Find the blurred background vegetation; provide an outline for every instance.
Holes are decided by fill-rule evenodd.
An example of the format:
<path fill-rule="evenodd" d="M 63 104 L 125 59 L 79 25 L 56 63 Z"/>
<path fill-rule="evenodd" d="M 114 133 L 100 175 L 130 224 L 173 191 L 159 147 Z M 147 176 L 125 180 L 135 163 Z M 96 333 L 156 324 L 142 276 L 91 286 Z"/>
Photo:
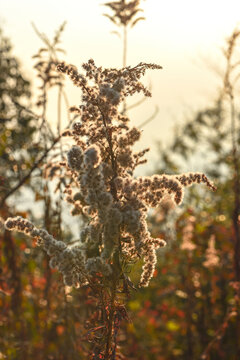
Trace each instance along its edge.
<path fill-rule="evenodd" d="M 240 179 L 239 166 L 240 122 L 239 99 L 240 57 L 239 51 L 240 33 L 236 28 L 225 43 L 222 55 L 225 66 L 220 75 L 221 81 L 215 100 L 210 100 L 208 106 L 197 110 L 174 129 L 172 137 L 163 144 L 158 143 L 158 159 L 154 172 L 168 174 L 185 171 L 192 164 L 199 165 L 214 181 L 219 189 L 213 195 L 204 189 L 190 188 L 180 210 L 176 210 L 170 198 L 166 199 L 158 210 L 149 213 L 149 226 L 153 234 L 164 238 L 168 243 L 167 247 L 159 253 L 157 269 L 149 288 L 133 291 L 130 295 L 127 303 L 129 320 L 123 322 L 119 334 L 119 359 L 146 360 L 240 359 Z M 78 218 L 73 223 L 63 202 L 64 195 L 62 189 L 65 180 L 60 174 L 58 182 L 52 181 L 43 165 L 63 158 L 67 144 L 60 136 L 63 129 L 63 108 L 69 127 L 76 117 L 66 110 L 69 106 L 64 81 L 54 68 L 64 54 L 59 44 L 65 23 L 56 31 L 53 41 L 33 27 L 44 45 L 34 57 L 36 75 L 40 81 L 36 95 L 31 93 L 31 86 L 15 54 L 5 28 L 0 31 L 0 216 L 4 219 L 12 215 L 20 215 L 30 218 L 58 238 L 68 242 L 77 237 L 81 222 Z M 59 274 L 49 268 L 47 256 L 37 249 L 31 240 L 20 234 L 14 234 L 1 230 L 0 239 L 0 359 L 35 360 L 47 359 L 51 360 L 86 359 L 90 337 L 88 330 L 88 321 L 96 316 L 94 295 L 85 289 L 75 290 L 64 286 Z M 107 2 L 107 16 L 117 27 L 123 41 L 123 66 L 127 61 L 127 36 L 132 27 L 138 26 L 138 21 L 144 19 L 139 1 L 132 1 L 129 9 L 124 1 Z M 53 87 L 56 92 L 56 126 L 48 119 L 49 92 Z M 150 125 L 157 112 L 157 107 L 142 124 L 143 128 Z M 134 266 L 130 275 L 133 282 L 139 277 L 140 267 Z M 35 203 L 31 210 L 27 205 L 30 199 Z M 145 106 L 142 98 L 134 106 Z M 128 112 L 128 104 L 124 104 L 123 112 Z"/>

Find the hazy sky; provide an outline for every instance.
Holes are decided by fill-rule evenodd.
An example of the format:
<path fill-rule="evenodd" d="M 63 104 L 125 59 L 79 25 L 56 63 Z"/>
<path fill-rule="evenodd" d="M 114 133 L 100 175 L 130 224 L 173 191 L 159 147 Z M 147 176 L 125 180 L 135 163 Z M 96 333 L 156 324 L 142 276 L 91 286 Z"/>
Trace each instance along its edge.
<path fill-rule="evenodd" d="M 240 0 L 203 0 L 199 1 L 187 0 L 144 0 L 142 4 L 146 21 L 139 22 L 134 29 L 130 30 L 128 38 L 128 50 L 127 65 L 134 65 L 141 61 L 158 63 L 164 67 L 162 71 L 149 71 L 146 77 L 146 83 L 151 83 L 153 96 L 150 100 L 130 113 L 134 122 L 137 126 L 154 112 L 154 106 L 158 104 L 159 110 L 158 116 L 145 128 L 142 142 L 148 145 L 158 139 L 162 141 L 171 133 L 172 125 L 190 114 L 192 110 L 196 110 L 213 99 L 220 82 L 215 73 L 209 69 L 210 65 L 217 66 L 222 63 L 221 52 L 220 48 L 224 45 L 224 41 L 240 22 Z M 14 51 L 21 61 L 26 76 L 33 79 L 34 73 L 32 69 L 33 61 L 31 57 L 42 45 L 30 23 L 34 22 L 38 29 L 51 37 L 62 22 L 66 20 L 67 24 L 62 39 L 62 46 L 66 49 L 67 53 L 65 60 L 78 66 L 89 58 L 93 58 L 97 64 L 106 67 L 118 67 L 122 65 L 122 41 L 115 35 L 110 32 L 115 29 L 113 25 L 102 13 L 108 11 L 101 5 L 106 0 L 43 0 L 39 1 L 31 0 L 0 0 L 0 18 L 5 34 L 10 37 L 14 46 Z M 79 92 L 68 83 L 67 89 L 71 104 L 80 104 Z M 53 123 L 55 115 L 52 107 L 51 116 Z"/>

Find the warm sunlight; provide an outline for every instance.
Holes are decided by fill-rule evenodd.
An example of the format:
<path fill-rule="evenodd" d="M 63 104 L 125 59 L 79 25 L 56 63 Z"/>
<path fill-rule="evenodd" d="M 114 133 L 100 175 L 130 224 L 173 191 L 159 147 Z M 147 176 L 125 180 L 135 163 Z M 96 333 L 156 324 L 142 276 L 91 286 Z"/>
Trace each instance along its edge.
<path fill-rule="evenodd" d="M 173 34 L 185 35 L 188 41 L 194 43 L 205 40 L 206 44 L 215 39 L 221 40 L 228 32 L 231 32 L 233 26 L 237 26 L 240 22 L 239 18 L 240 4 L 238 0 L 221 1 L 215 0 L 204 0 L 200 1 L 184 0 L 180 1 L 176 0 L 167 1 L 163 2 L 159 0 L 147 0 L 142 2 L 142 7 L 144 10 L 144 14 L 149 21 L 148 26 L 155 29 L 159 36 L 164 36 L 165 39 L 172 38 Z M 181 39 L 177 38 L 176 40 L 185 41 L 181 35 Z M 162 32 L 160 34 L 159 31 L 161 27 Z"/>
<path fill-rule="evenodd" d="M 177 112 L 180 120 L 183 114 L 198 105 L 204 105 L 209 96 L 213 98 L 215 94 L 214 89 L 220 80 L 211 69 L 220 66 L 222 61 L 220 49 L 223 45 L 225 39 L 236 26 L 239 21 L 240 5 L 238 0 L 218 1 L 209 1 L 205 0 L 198 2 L 187 0 L 178 1 L 142 0 L 141 5 L 144 11 L 145 21 L 140 21 L 135 28 L 129 31 L 127 59 L 127 64 L 132 65 L 144 60 L 157 63 L 163 66 L 163 70 L 153 78 L 150 73 L 145 80 L 155 89 L 152 99 L 148 100 L 144 109 L 137 108 L 133 111 L 136 124 L 142 123 L 155 106 L 159 107 L 159 113 L 153 121 L 153 127 L 147 126 L 143 136 L 144 141 L 149 141 L 153 138 L 157 140 L 169 133 Z M 103 1 L 97 0 L 89 0 L 84 2 L 72 0 L 65 7 L 65 1 L 61 0 L 56 3 L 52 1 L 43 0 L 40 5 L 30 0 L 10 0 L 1 3 L 1 17 L 13 41 L 16 54 L 20 57 L 25 71 L 33 78 L 34 74 L 32 70 L 32 57 L 40 43 L 31 25 L 33 21 L 40 31 L 50 36 L 53 32 L 63 21 L 67 21 L 66 29 L 63 35 L 63 45 L 67 52 L 66 57 L 78 65 L 92 56 L 98 64 L 122 66 L 122 41 L 112 32 L 118 29 L 107 19 L 101 15 L 109 11 L 103 7 Z M 78 92 L 69 87 L 74 99 L 78 100 Z M 158 128 L 160 123 L 162 127 L 157 133 L 153 128 Z M 53 113 L 52 122 L 56 121 Z"/>
<path fill-rule="evenodd" d="M 157 63 L 163 66 L 163 70 L 153 77 L 150 73 L 145 80 L 155 89 L 152 99 L 148 100 L 144 109 L 138 108 L 134 109 L 133 113 L 136 125 L 143 122 L 157 105 L 160 113 L 152 120 L 153 126 L 146 126 L 142 141 L 159 140 L 167 134 L 171 133 L 171 128 L 176 118 L 176 111 L 180 120 L 182 116 L 196 107 L 205 105 L 209 96 L 214 98 L 215 94 L 214 90 L 220 81 L 212 69 L 221 66 L 222 58 L 220 49 L 223 45 L 225 39 L 236 26 L 239 21 L 240 5 L 238 0 L 220 1 L 209 1 L 205 0 L 198 2 L 187 0 L 180 1 L 176 0 L 162 2 L 158 0 L 141 1 L 141 6 L 144 11 L 145 21 L 141 21 L 129 32 L 128 41 L 127 64 L 133 65 L 143 60 Z M 32 57 L 40 43 L 31 25 L 33 21 L 40 31 L 50 36 L 53 32 L 63 21 L 67 21 L 66 29 L 63 35 L 63 45 L 67 52 L 66 57 L 74 63 L 79 64 L 93 56 L 97 64 L 105 66 L 122 66 L 122 41 L 112 32 L 118 29 L 107 19 L 101 15 L 109 11 L 103 8 L 103 1 L 91 0 L 83 2 L 71 0 L 69 6 L 65 7 L 65 1 L 61 0 L 57 3 L 43 0 L 41 6 L 30 0 L 19 1 L 15 0 L 10 0 L 1 3 L 1 16 L 13 41 L 15 49 L 23 64 L 24 69 L 33 79 L 34 75 L 32 68 Z M 69 87 L 73 100 L 78 101 L 78 92 Z M 57 122 L 54 112 L 51 117 L 53 122 Z"/>
<path fill-rule="evenodd" d="M 240 0 L 57 0 L 1 0 L 0 31 L 0 360 L 240 360 L 240 96 Z"/>

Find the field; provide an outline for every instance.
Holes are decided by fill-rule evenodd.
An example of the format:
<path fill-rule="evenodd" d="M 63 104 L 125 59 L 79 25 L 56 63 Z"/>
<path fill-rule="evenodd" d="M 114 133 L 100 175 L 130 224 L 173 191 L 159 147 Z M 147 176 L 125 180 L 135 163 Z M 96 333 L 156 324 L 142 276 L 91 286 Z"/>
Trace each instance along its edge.
<path fill-rule="evenodd" d="M 111 25 L 114 54 L 117 40 L 120 65 L 102 66 L 90 56 L 79 64 L 72 64 L 65 52 L 64 34 L 68 25 L 64 22 L 57 29 L 52 37 L 48 36 L 33 22 L 32 31 L 41 44 L 39 50 L 32 49 L 33 78 L 29 79 L 21 60 L 16 55 L 6 26 L 0 27 L 0 359 L 15 360 L 174 360 L 240 360 L 240 171 L 239 164 L 240 128 L 239 86 L 240 70 L 240 29 L 232 27 L 232 32 L 223 42 L 222 52 L 216 57 L 214 70 L 219 84 L 210 90 L 213 82 L 206 78 L 211 96 L 206 95 L 204 105 L 195 102 L 174 128 L 166 130 L 161 110 L 165 97 L 155 103 L 154 90 L 159 95 L 158 80 L 166 68 L 163 64 L 149 61 L 142 50 L 142 60 L 132 65 L 131 54 L 136 45 L 131 44 L 131 33 L 137 43 L 138 27 L 149 20 L 145 15 L 144 0 L 120 0 L 102 4 L 103 19 Z M 182 89 L 187 94 L 189 74 L 184 73 L 186 82 Z M 106 63 L 113 61 L 108 50 Z M 79 5 L 83 17 L 85 7 Z"/>

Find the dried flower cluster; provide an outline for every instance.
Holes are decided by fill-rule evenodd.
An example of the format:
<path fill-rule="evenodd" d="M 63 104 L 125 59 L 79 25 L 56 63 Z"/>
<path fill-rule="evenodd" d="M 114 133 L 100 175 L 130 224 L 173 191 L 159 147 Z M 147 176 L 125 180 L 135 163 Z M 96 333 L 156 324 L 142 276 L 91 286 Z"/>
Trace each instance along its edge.
<path fill-rule="evenodd" d="M 64 50 L 60 48 L 60 39 L 63 31 L 65 27 L 66 23 L 64 22 L 55 33 L 54 40 L 50 41 L 45 34 L 39 32 L 35 25 L 33 23 L 33 27 L 36 33 L 43 42 L 45 46 L 39 50 L 33 57 L 36 61 L 34 68 L 37 72 L 37 76 L 41 81 L 41 85 L 38 87 L 41 91 L 36 105 L 40 107 L 46 105 L 47 99 L 47 89 L 56 86 L 63 86 L 63 77 L 56 71 L 56 67 L 58 63 L 57 57 L 58 53 L 64 52 Z"/>
<path fill-rule="evenodd" d="M 203 263 L 203 265 L 207 268 L 209 268 L 219 266 L 219 260 L 218 252 L 215 247 L 215 235 L 211 235 L 210 239 L 209 240 L 208 247 L 206 251 L 206 259 Z"/>
<path fill-rule="evenodd" d="M 21 231 L 31 236 L 40 239 L 43 247 L 51 257 L 51 266 L 58 268 L 63 274 L 66 285 L 81 285 L 87 283 L 93 274 L 99 273 L 107 280 L 117 271 L 120 277 L 124 272 L 124 265 L 143 257 L 144 262 L 143 269 L 140 281 L 140 286 L 147 286 L 154 272 L 156 261 L 156 249 L 165 245 L 165 240 L 152 238 L 148 230 L 146 220 L 148 208 L 158 206 L 167 194 L 171 196 L 176 204 L 180 204 L 183 198 L 184 187 L 197 183 L 205 183 L 210 189 L 215 189 L 204 174 L 195 173 L 184 174 L 179 176 L 157 175 L 145 177 L 134 178 L 133 173 L 136 166 L 144 162 L 144 155 L 148 149 L 134 154 L 132 147 L 139 140 L 141 133 L 136 127 L 129 128 L 129 118 L 119 113 L 118 106 L 128 96 L 142 91 L 147 97 L 152 94 L 138 81 L 147 69 L 161 69 L 158 65 L 141 63 L 134 67 L 126 67 L 122 69 L 104 69 L 96 66 L 93 59 L 82 65 L 85 74 L 80 74 L 74 66 L 63 63 L 58 65 L 58 71 L 68 75 L 75 85 L 82 89 L 82 105 L 72 110 L 81 113 L 81 121 L 74 124 L 73 128 L 63 134 L 72 137 L 76 145 L 72 146 L 67 155 L 66 168 L 70 178 L 65 191 L 67 201 L 73 205 L 73 215 L 82 214 L 87 220 L 87 225 L 81 230 L 79 244 L 72 247 L 67 246 L 64 242 L 56 240 L 44 230 L 38 230 L 27 220 L 20 218 L 12 218 L 7 220 L 5 224 L 7 229 Z M 65 166 L 63 161 L 60 166 Z"/>
<path fill-rule="evenodd" d="M 83 284 L 87 281 L 84 275 L 84 258 L 81 250 L 79 246 L 67 247 L 63 241 L 57 241 L 44 229 L 38 229 L 28 220 L 19 216 L 14 218 L 8 218 L 5 224 L 5 228 L 11 231 L 15 230 L 16 231 L 25 233 L 27 235 L 37 239 L 39 245 L 43 245 L 43 249 L 47 252 L 48 255 L 52 257 L 50 261 L 50 266 L 53 268 L 57 268 L 63 275 L 64 283 L 69 286 L 74 285 Z"/>
<path fill-rule="evenodd" d="M 190 252 L 191 252 L 196 249 L 196 245 L 192 242 L 194 231 L 194 226 L 195 218 L 196 217 L 192 216 L 187 219 L 187 223 L 186 226 L 184 226 L 183 230 L 182 243 L 180 247 L 182 250 L 186 250 Z"/>
<path fill-rule="evenodd" d="M 104 5 L 111 9 L 113 13 L 113 15 L 104 14 L 104 16 L 108 17 L 113 23 L 119 26 L 121 25 L 126 26 L 130 24 L 132 28 L 138 21 L 146 19 L 143 17 L 137 17 L 136 19 L 136 14 L 137 14 L 143 10 L 139 8 L 140 4 L 140 0 L 133 0 L 129 1 L 123 0 L 119 0 L 121 1 L 115 1 L 104 3 Z"/>

